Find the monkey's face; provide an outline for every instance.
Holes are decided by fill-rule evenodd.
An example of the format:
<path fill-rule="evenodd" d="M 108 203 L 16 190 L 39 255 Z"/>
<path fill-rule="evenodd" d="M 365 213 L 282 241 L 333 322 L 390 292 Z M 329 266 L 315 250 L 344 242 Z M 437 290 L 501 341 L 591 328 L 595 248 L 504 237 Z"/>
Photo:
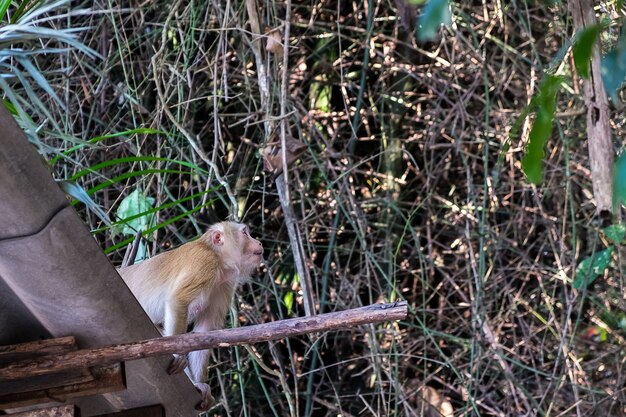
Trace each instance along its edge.
<path fill-rule="evenodd" d="M 245 224 L 230 222 L 223 222 L 212 226 L 207 234 L 211 245 L 219 255 L 223 263 L 238 268 L 242 275 L 249 275 L 257 269 L 263 259 L 263 248 L 261 242 L 251 237 L 249 229 Z"/>
<path fill-rule="evenodd" d="M 263 259 L 263 248 L 260 241 L 251 237 L 248 226 L 244 225 L 238 225 L 241 227 L 240 232 L 241 251 L 242 262 L 248 273 L 252 272 L 259 266 Z"/>

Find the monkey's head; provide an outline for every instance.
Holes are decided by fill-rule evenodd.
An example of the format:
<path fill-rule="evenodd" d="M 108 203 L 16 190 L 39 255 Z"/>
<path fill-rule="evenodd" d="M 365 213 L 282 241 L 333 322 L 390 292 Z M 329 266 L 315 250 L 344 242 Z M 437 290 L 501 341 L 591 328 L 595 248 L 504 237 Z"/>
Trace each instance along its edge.
<path fill-rule="evenodd" d="M 263 259 L 263 247 L 260 241 L 251 237 L 249 229 L 247 225 L 241 223 L 231 222 L 221 222 L 211 226 L 205 235 L 208 239 L 209 244 L 219 256 L 226 267 L 238 269 L 241 276 L 249 276 L 260 264 Z"/>

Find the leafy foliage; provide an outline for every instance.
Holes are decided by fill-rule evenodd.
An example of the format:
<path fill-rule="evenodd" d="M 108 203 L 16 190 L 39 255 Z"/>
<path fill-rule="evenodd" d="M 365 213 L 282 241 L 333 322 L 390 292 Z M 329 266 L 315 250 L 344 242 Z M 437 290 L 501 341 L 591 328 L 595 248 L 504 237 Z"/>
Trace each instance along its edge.
<path fill-rule="evenodd" d="M 418 21 L 418 40 L 423 42 L 424 41 L 432 40 L 436 37 L 441 26 L 443 25 L 447 26 L 452 24 L 452 20 L 451 16 L 450 7 L 448 0 L 428 0 Z"/>
<path fill-rule="evenodd" d="M 98 143 L 112 138 L 125 137 L 131 137 L 137 134 L 143 134 L 147 135 L 152 134 L 165 134 L 165 132 L 148 128 L 138 128 L 95 137 L 85 142 L 82 142 L 64 151 L 60 154 L 50 159 L 49 165 L 53 165 L 59 162 L 61 159 L 66 158 L 73 153 L 86 147 L 92 147 Z"/>
<path fill-rule="evenodd" d="M 90 210 L 100 218 L 106 225 L 111 225 L 111 222 L 108 216 L 101 207 L 92 200 L 90 196 L 86 193 L 84 189 L 78 185 L 75 181 L 67 180 L 58 181 L 59 186 L 62 188 L 65 193 L 79 201 L 83 203 Z"/>
<path fill-rule="evenodd" d="M 626 205 L 626 152 L 624 152 L 619 156 L 617 157 L 614 164 L 613 173 L 613 202 L 616 211 L 618 209 L 620 204 Z"/>
<path fill-rule="evenodd" d="M 27 1 L 21 2 L 15 11 L 9 25 L 0 25 L 0 88 L 13 107 L 18 117 L 18 121 L 25 130 L 30 140 L 39 146 L 41 152 L 50 152 L 53 148 L 44 145 L 39 138 L 39 133 L 44 126 L 51 125 L 53 132 L 63 132 L 56 122 L 56 118 L 50 113 L 49 106 L 42 100 L 42 96 L 36 92 L 36 87 L 44 91 L 61 109 L 65 109 L 65 102 L 57 94 L 39 68 L 35 59 L 39 53 L 51 56 L 65 54 L 70 50 L 87 58 L 98 58 L 99 54 L 79 41 L 76 35 L 86 29 L 81 27 L 60 29 L 53 29 L 40 24 L 44 22 L 82 14 L 84 10 L 76 9 L 62 17 L 54 18 L 54 12 L 67 4 L 67 0 L 53 2 Z M 7 14 L 12 4 L 5 0 L 0 6 L 0 13 Z M 17 84 L 25 95 L 19 96 L 14 93 Z M 50 16 L 42 20 L 42 16 Z"/>
<path fill-rule="evenodd" d="M 522 161 L 522 167 L 530 182 L 537 184 L 541 183 L 543 174 L 543 168 L 544 152 L 545 146 L 550 137 L 552 132 L 554 116 L 556 109 L 556 95 L 563 80 L 562 77 L 547 74 L 544 78 L 539 88 L 537 96 L 533 98 L 530 107 L 534 112 L 535 116 L 529 136 L 529 141 L 526 149 L 526 153 Z"/>
<path fill-rule="evenodd" d="M 116 212 L 116 218 L 119 219 L 120 223 L 115 224 L 111 231 L 113 235 L 118 234 L 134 236 L 139 233 L 143 234 L 154 227 L 155 218 L 154 211 L 154 198 L 145 196 L 139 189 L 136 189 L 125 197 L 120 204 Z M 138 249 L 135 258 L 131 260 L 134 263 L 147 257 L 147 248 L 144 241 L 140 239 Z M 150 241 L 153 240 L 153 234 L 145 234 L 146 239 Z"/>
<path fill-rule="evenodd" d="M 618 93 L 626 78 L 626 36 L 622 35 L 613 50 L 603 56 L 601 65 L 602 67 L 602 77 L 605 88 L 614 102 L 618 102 Z"/>
<path fill-rule="evenodd" d="M 153 211 L 155 199 L 144 195 L 139 189 L 136 189 L 125 197 L 120 204 L 116 212 L 116 218 L 124 222 L 115 226 L 112 230 L 113 233 L 118 233 L 124 235 L 129 235 L 133 236 L 139 232 L 143 232 L 150 229 L 154 226 L 154 215 Z"/>
<path fill-rule="evenodd" d="M 586 287 L 595 281 L 608 267 L 611 261 L 614 250 L 613 246 L 608 248 L 582 260 L 576 268 L 576 277 L 573 283 L 573 287 L 577 289 L 581 289 Z"/>
<path fill-rule="evenodd" d="M 603 232 L 606 237 L 611 240 L 614 244 L 618 245 L 622 243 L 626 237 L 626 225 L 622 224 L 616 224 L 607 227 L 603 229 Z"/>
<path fill-rule="evenodd" d="M 592 53 L 601 32 L 602 26 L 597 24 L 586 28 L 579 33 L 576 41 L 573 47 L 573 56 L 576 69 L 582 78 L 590 78 L 590 64 Z"/>

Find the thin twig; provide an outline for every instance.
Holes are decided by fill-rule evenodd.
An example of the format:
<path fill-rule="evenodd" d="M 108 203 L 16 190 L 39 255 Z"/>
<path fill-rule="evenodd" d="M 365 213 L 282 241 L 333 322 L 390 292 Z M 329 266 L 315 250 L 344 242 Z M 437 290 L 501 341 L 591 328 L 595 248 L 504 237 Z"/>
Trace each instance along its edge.
<path fill-rule="evenodd" d="M 158 76 L 159 72 L 157 62 L 158 58 L 162 55 L 164 48 L 167 43 L 167 30 L 163 30 L 160 47 L 155 53 L 151 59 L 151 63 L 153 68 L 153 76 L 157 93 L 161 102 L 163 111 L 170 120 L 184 136 L 197 154 L 205 163 L 211 169 L 219 183 L 223 186 L 226 193 L 232 205 L 231 212 L 236 222 L 238 219 L 238 203 L 228 183 L 220 173 L 218 168 L 209 157 L 198 142 L 196 137 L 189 132 L 182 126 L 168 108 L 167 101 L 163 93 Z M 180 4 L 180 0 L 173 5 L 163 27 L 167 28 Z"/>

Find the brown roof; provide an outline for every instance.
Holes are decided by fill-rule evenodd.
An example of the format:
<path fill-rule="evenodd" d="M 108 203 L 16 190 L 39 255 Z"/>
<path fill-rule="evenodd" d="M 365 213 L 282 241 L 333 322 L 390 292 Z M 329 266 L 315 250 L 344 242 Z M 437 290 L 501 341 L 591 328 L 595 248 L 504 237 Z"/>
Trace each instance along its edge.
<path fill-rule="evenodd" d="M 0 106 L 0 235 L 0 345 L 25 342 L 50 337 L 75 336 L 80 349 L 158 337 L 158 332 L 108 260 L 51 176 L 43 160 L 28 142 L 24 134 L 4 107 Z M 161 403 L 169 416 L 196 416 L 194 405 L 201 399 L 186 375 L 167 376 L 166 369 L 171 357 L 162 357 L 126 363 L 127 391 L 85 398 L 75 401 L 84 416 Z"/>

